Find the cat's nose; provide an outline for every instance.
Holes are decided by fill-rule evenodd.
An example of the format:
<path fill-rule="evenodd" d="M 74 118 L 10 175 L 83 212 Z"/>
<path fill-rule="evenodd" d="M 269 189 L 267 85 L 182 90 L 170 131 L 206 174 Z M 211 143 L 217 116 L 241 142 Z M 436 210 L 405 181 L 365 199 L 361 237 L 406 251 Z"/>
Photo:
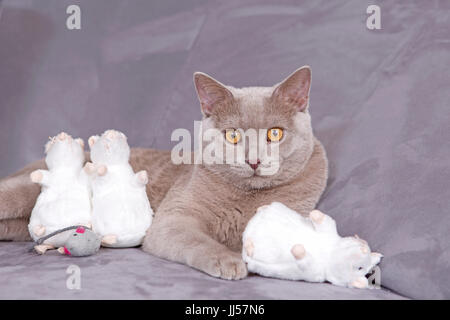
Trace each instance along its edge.
<path fill-rule="evenodd" d="M 260 163 L 260 161 L 258 158 L 256 163 L 250 163 L 249 160 L 246 160 L 246 163 L 254 170 L 256 170 L 258 167 Z"/>

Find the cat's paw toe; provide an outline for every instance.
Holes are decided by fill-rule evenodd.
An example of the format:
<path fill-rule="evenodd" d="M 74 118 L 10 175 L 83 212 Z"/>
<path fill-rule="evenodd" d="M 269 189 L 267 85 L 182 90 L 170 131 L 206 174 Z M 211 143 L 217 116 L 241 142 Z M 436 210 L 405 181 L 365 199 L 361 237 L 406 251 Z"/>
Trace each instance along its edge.
<path fill-rule="evenodd" d="M 238 280 L 246 277 L 248 273 L 246 265 L 242 258 L 240 254 L 233 253 L 229 254 L 228 252 L 217 256 L 211 259 L 209 266 L 209 270 L 205 270 L 213 276 L 228 280 Z"/>

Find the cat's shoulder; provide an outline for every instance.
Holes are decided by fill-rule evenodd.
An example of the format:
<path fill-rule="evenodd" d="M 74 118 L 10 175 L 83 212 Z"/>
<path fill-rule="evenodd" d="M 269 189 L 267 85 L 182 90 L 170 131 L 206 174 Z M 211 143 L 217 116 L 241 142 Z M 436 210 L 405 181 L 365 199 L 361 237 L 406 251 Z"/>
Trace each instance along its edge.
<path fill-rule="evenodd" d="M 323 176 L 324 175 L 327 179 L 328 175 L 328 160 L 327 156 L 326 151 L 322 143 L 315 136 L 314 139 L 314 146 L 313 151 L 307 166 L 311 170 L 316 170 L 320 171 L 315 173 L 319 173 Z"/>

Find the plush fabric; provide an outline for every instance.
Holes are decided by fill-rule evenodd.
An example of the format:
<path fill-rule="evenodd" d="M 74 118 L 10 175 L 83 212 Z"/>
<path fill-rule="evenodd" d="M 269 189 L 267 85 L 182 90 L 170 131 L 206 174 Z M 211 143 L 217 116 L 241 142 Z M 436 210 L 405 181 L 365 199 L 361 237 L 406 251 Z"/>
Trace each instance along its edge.
<path fill-rule="evenodd" d="M 145 234 L 152 222 L 153 214 L 146 191 L 145 186 L 148 182 L 147 171 L 141 171 L 135 174 L 129 162 L 130 150 L 126 137 L 123 133 L 113 130 L 107 130 L 100 136 L 92 136 L 89 140 L 91 163 L 87 164 L 85 168 L 89 172 L 92 189 L 92 226 L 94 231 L 102 237 L 102 245 L 110 247 L 133 247 L 142 244 Z"/>
<path fill-rule="evenodd" d="M 367 6 L 374 1 L 347 0 L 335 1 L 246 0 L 212 1 L 200 0 L 134 1 L 78 1 L 82 10 L 82 30 L 69 31 L 65 27 L 65 9 L 72 1 L 34 1 L 8 0 L 2 2 L 0 22 L 0 98 L 0 142 L 3 152 L 0 158 L 0 175 L 5 176 L 42 156 L 42 140 L 63 130 L 84 138 L 110 128 L 116 128 L 126 133 L 131 146 L 169 148 L 176 143 L 169 140 L 175 128 L 194 129 L 193 121 L 201 116 L 192 80 L 193 71 L 202 71 L 237 87 L 247 85 L 272 85 L 306 63 L 312 67 L 312 82 L 310 107 L 314 131 L 328 152 L 330 180 L 318 208 L 335 218 L 342 234 L 356 233 L 369 242 L 372 249 L 383 253 L 381 282 L 384 286 L 411 298 L 450 298 L 450 217 L 449 158 L 450 114 L 448 110 L 450 74 L 450 1 L 377 1 L 381 8 L 381 30 L 368 30 L 365 24 Z M 106 250 L 77 263 L 85 265 L 85 292 L 70 292 L 57 280 L 65 277 L 64 268 L 75 260 L 65 257 L 38 257 L 23 253 L 25 244 L 1 243 L 0 296 L 37 298 L 62 297 L 156 297 L 245 297 L 278 297 L 331 298 L 362 297 L 362 292 L 326 285 L 283 281 L 256 277 L 234 283 L 212 279 L 186 267 L 154 258 L 136 249 L 122 251 Z M 365 297 L 391 298 L 383 291 L 364 291 Z M 1 222 L 0 228 L 8 228 L 9 224 Z"/>
<path fill-rule="evenodd" d="M 31 173 L 30 178 L 34 183 L 38 183 L 41 187 L 41 192 L 32 211 L 28 227 L 30 234 L 34 241 L 51 234 L 61 229 L 76 225 L 80 225 L 91 226 L 91 201 L 90 197 L 91 191 L 88 177 L 82 169 L 85 159 L 85 155 L 83 151 L 84 143 L 80 140 L 75 140 L 69 135 L 63 132 L 51 139 L 46 146 L 46 163 L 49 170 L 36 170 Z M 45 240 L 42 244 L 55 248 L 63 247 L 72 231 L 66 231 L 55 235 Z"/>
<path fill-rule="evenodd" d="M 382 255 L 371 251 L 367 242 L 359 237 L 353 236 L 342 237 L 338 233 L 335 221 L 329 216 L 317 210 L 311 211 L 308 217 L 303 216 L 280 202 L 275 202 L 258 208 L 257 212 L 248 223 L 243 234 L 243 244 L 242 257 L 246 263 L 249 271 L 257 274 L 281 279 L 300 280 L 311 282 L 323 282 L 327 281 L 335 285 L 353 288 L 367 288 L 371 285 L 365 276 L 379 263 Z"/>
<path fill-rule="evenodd" d="M 403 297 L 384 289 L 362 290 L 337 287 L 329 284 L 313 284 L 304 282 L 279 280 L 252 275 L 243 280 L 233 281 L 216 279 L 181 264 L 169 262 L 150 255 L 137 248 L 101 248 L 96 255 L 79 258 L 63 256 L 52 250 L 42 257 L 27 250 L 31 247 L 29 242 L 0 242 L 0 299 L 405 299 Z M 81 273 L 81 290 L 71 290 L 67 288 L 66 283 L 74 269 L 67 270 L 70 265 L 79 266 Z"/>

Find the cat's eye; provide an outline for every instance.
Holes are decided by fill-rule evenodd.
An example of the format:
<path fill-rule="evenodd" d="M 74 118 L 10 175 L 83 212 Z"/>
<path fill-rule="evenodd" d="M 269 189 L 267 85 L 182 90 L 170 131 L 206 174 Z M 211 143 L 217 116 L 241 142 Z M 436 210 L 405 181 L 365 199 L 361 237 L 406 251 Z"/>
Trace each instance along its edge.
<path fill-rule="evenodd" d="M 283 136 L 283 130 L 280 128 L 272 128 L 267 131 L 267 137 L 268 141 L 273 142 L 277 142 L 281 140 Z"/>
<path fill-rule="evenodd" d="M 233 144 L 237 144 L 240 140 L 241 139 L 241 135 L 239 131 L 235 129 L 227 129 L 225 132 L 225 136 L 227 141 Z"/>

